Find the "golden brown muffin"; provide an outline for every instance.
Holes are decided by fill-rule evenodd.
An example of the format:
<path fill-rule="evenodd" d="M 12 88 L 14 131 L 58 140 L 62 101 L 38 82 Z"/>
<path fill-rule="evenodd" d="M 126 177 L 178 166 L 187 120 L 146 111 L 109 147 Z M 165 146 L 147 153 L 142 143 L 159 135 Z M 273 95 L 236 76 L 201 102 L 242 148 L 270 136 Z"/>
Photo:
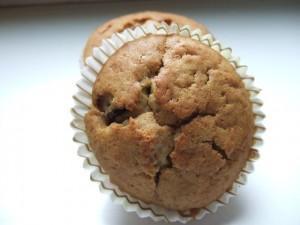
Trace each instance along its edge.
<path fill-rule="evenodd" d="M 127 43 L 108 59 L 99 74 L 93 88 L 93 107 L 85 116 L 86 131 L 92 148 L 103 169 L 108 173 L 112 182 L 125 192 L 143 201 L 176 210 L 183 211 L 202 208 L 218 198 L 226 191 L 230 189 L 234 181 L 245 164 L 251 152 L 252 138 L 254 131 L 254 121 L 249 94 L 237 73 L 230 63 L 217 52 L 198 41 L 176 35 L 163 36 L 157 35 L 150 35 Z"/>
<path fill-rule="evenodd" d="M 113 33 L 122 31 L 127 28 L 131 28 L 145 23 L 148 21 L 166 22 L 167 24 L 171 24 L 172 22 L 177 23 L 180 25 L 190 25 L 192 29 L 199 28 L 203 33 L 207 33 L 207 29 L 204 25 L 186 17 L 180 15 L 169 13 L 150 11 L 145 11 L 147 12 L 142 12 L 130 14 L 113 19 L 109 21 L 97 28 L 95 32 L 91 35 L 85 47 L 83 56 L 86 58 L 92 54 L 92 49 L 100 44 L 103 39 L 110 37 Z"/>

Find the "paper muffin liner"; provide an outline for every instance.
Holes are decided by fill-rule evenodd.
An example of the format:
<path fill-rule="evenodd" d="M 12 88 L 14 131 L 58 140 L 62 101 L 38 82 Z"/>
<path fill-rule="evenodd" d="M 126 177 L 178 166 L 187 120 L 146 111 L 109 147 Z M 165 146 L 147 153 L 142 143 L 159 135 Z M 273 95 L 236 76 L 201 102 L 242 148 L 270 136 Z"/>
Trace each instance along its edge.
<path fill-rule="evenodd" d="M 127 212 L 136 212 L 138 216 L 142 218 L 149 217 L 156 221 L 174 222 L 178 221 L 184 223 L 194 219 L 200 220 L 207 214 L 216 212 L 218 208 L 229 203 L 229 200 L 238 193 L 240 186 L 245 184 L 248 174 L 253 171 L 253 163 L 259 156 L 258 149 L 261 145 L 263 141 L 260 134 L 265 131 L 262 121 L 265 116 L 261 110 L 262 102 L 257 96 L 261 90 L 257 88 L 253 85 L 254 77 L 247 75 L 247 66 L 240 64 L 240 59 L 231 55 L 232 50 L 228 47 L 224 47 L 210 34 L 202 34 L 200 29 L 192 30 L 188 25 L 180 26 L 174 23 L 170 25 L 163 23 L 157 23 L 149 22 L 145 24 L 131 29 L 126 29 L 120 33 L 115 33 L 109 38 L 103 40 L 100 46 L 93 49 L 93 55 L 87 58 L 84 64 L 82 58 L 80 65 L 81 73 L 83 78 L 77 83 L 78 91 L 73 97 L 75 101 L 75 106 L 71 109 L 74 118 L 71 124 L 77 131 L 74 136 L 73 140 L 80 144 L 78 151 L 78 155 L 84 157 L 84 167 L 91 171 L 90 176 L 91 180 L 99 183 L 100 191 L 109 194 L 114 202 L 122 205 Z M 250 95 L 255 122 L 256 131 L 253 137 L 253 144 L 250 156 L 244 167 L 230 189 L 219 198 L 205 207 L 201 208 L 194 216 L 184 216 L 177 211 L 168 209 L 152 204 L 148 204 L 137 199 L 120 190 L 117 186 L 110 182 L 109 177 L 101 167 L 91 149 L 85 130 L 84 117 L 92 105 L 92 88 L 97 76 L 101 70 L 107 59 L 126 43 L 149 34 L 164 35 L 175 34 L 191 38 L 210 47 L 219 53 L 231 63 L 242 80 Z"/>

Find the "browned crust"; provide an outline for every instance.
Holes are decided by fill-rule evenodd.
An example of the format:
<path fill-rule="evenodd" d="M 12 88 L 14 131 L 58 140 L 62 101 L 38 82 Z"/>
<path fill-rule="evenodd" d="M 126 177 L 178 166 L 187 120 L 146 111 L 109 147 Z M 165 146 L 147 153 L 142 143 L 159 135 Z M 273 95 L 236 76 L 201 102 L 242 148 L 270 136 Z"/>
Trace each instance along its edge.
<path fill-rule="evenodd" d="M 176 35 L 164 36 L 150 35 L 126 44 L 115 53 L 104 65 L 93 87 L 93 107 L 85 117 L 86 130 L 93 150 L 101 165 L 110 176 L 112 182 L 118 185 L 122 190 L 143 201 L 160 205 L 172 209 L 183 211 L 204 207 L 219 197 L 230 188 L 245 164 L 251 151 L 252 139 L 254 131 L 254 122 L 251 103 L 249 99 L 249 94 L 237 73 L 230 63 L 219 54 L 210 48 L 194 40 Z"/>

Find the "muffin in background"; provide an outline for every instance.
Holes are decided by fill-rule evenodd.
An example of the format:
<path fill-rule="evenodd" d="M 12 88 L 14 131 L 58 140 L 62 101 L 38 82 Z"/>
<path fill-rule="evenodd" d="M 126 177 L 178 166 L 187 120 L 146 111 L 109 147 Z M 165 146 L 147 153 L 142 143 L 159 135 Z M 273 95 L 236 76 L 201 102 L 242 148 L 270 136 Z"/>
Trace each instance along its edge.
<path fill-rule="evenodd" d="M 98 47 L 103 39 L 111 37 L 112 34 L 116 32 L 121 32 L 127 28 L 132 28 L 145 23 L 149 21 L 158 22 L 156 23 L 164 22 L 170 25 L 172 23 L 176 23 L 180 25 L 189 25 L 193 29 L 197 28 L 201 30 L 203 34 L 208 32 L 207 28 L 204 25 L 184 16 L 171 13 L 160 12 L 154 11 L 143 11 L 145 12 L 140 12 L 126 15 L 110 20 L 97 28 L 89 38 L 86 44 L 83 54 L 84 59 L 92 55 L 92 50 L 94 47 Z"/>

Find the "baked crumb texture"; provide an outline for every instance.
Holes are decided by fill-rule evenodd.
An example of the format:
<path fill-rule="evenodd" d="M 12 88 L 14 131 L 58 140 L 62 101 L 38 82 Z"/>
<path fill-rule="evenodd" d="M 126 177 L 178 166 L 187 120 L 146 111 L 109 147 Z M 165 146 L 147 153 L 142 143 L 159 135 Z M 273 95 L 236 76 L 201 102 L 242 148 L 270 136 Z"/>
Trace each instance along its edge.
<path fill-rule="evenodd" d="M 102 168 L 109 174 L 111 182 L 117 185 L 120 189 L 145 202 L 159 205 L 171 209 L 183 211 L 203 208 L 229 190 L 242 169 L 245 165 L 251 151 L 252 139 L 254 132 L 254 119 L 249 94 L 240 78 L 230 63 L 218 53 L 207 46 L 189 38 L 176 35 L 163 36 L 155 35 L 150 35 L 127 43 L 108 59 L 97 78 L 92 91 L 93 106 L 85 116 L 85 126 L 89 141 L 94 153 Z"/>

